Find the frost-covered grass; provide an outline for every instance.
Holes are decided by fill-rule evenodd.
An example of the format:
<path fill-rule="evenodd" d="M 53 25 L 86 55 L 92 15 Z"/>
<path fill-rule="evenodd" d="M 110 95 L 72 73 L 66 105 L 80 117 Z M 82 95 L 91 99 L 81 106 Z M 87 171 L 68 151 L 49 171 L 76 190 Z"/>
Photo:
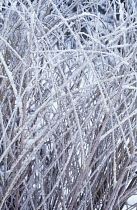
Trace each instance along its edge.
<path fill-rule="evenodd" d="M 137 1 L 105 0 L 96 1 L 88 0 L 38 0 L 6 0 L 2 0 L 0 6 L 0 202 L 0 209 L 27 209 L 70 210 L 74 209 L 101 210 L 133 209 L 137 207 L 136 195 L 137 189 L 137 111 L 137 73 L 136 68 L 137 40 Z"/>

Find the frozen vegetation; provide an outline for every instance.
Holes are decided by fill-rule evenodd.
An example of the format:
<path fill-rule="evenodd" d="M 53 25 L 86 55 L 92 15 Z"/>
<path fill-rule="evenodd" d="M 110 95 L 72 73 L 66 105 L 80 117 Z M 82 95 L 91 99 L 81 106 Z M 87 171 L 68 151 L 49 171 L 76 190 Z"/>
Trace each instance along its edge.
<path fill-rule="evenodd" d="M 0 0 L 0 209 L 5 210 L 128 210 L 137 209 L 137 0 L 131 0 L 14 0 Z"/>

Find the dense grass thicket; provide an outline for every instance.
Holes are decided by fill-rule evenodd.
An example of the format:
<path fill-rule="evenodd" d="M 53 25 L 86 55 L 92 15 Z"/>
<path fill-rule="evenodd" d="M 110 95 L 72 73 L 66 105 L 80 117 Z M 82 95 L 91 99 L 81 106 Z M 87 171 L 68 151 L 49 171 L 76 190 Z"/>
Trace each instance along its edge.
<path fill-rule="evenodd" d="M 0 209 L 5 210 L 118 210 L 126 210 L 137 209 L 137 202 L 129 202 L 129 198 L 137 195 L 137 72 L 137 4 L 136 0 L 48 0 L 0 0 L 0 7 Z"/>

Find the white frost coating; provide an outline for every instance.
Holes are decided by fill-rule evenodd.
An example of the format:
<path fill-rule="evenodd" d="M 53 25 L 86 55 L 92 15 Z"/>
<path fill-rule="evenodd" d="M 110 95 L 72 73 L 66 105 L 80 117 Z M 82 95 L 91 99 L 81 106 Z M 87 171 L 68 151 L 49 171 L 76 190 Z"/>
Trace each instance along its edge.
<path fill-rule="evenodd" d="M 7 77 L 2 75 L 0 75 L 0 78 L 7 79 Z"/>
<path fill-rule="evenodd" d="M 125 89 L 137 90 L 137 87 L 135 87 L 129 84 L 130 85 L 126 84 L 128 85 L 123 85 L 122 88 Z"/>
<path fill-rule="evenodd" d="M 33 139 L 29 139 L 26 141 L 24 141 L 26 147 L 28 147 L 29 145 L 29 147 L 33 145 L 35 142 L 35 140 Z"/>
<path fill-rule="evenodd" d="M 52 0 L 48 1 L 40 0 L 27 0 L 21 1 L 11 0 L 2 2 L 2 14 L 5 18 L 0 18 L 0 42 L 1 46 L 0 67 L 0 129 L 0 150 L 1 154 L 0 159 L 4 192 L 0 205 L 0 209 L 13 207 L 24 209 L 30 208 L 35 209 L 58 209 L 71 210 L 75 208 L 88 208 L 92 210 L 103 208 L 107 210 L 121 208 L 121 202 L 129 192 L 134 195 L 136 188 L 130 188 L 132 181 L 137 185 L 135 179 L 137 166 L 136 139 L 136 120 L 137 116 L 136 103 L 137 94 L 136 87 L 137 82 L 136 65 L 137 60 L 136 28 L 137 18 L 135 5 L 137 5 L 136 0 L 128 1 L 121 5 L 120 0 L 115 1 L 101 0 L 90 1 L 72 0 Z"/>
<path fill-rule="evenodd" d="M 16 87 L 14 81 L 12 73 L 8 68 L 8 67 L 3 57 L 1 51 L 0 54 L 0 59 L 2 62 L 5 68 L 5 70 L 10 81 L 11 85 L 13 89 L 14 94 L 16 99 L 18 98 L 18 95 Z"/>

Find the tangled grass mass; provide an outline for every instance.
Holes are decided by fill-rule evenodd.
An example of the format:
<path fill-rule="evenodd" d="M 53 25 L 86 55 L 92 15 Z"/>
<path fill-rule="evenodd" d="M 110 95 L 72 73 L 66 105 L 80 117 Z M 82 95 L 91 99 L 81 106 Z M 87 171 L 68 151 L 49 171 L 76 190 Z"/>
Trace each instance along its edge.
<path fill-rule="evenodd" d="M 0 0 L 0 7 L 0 209 L 5 210 L 137 210 L 137 4 L 136 0 L 29 0 Z"/>

